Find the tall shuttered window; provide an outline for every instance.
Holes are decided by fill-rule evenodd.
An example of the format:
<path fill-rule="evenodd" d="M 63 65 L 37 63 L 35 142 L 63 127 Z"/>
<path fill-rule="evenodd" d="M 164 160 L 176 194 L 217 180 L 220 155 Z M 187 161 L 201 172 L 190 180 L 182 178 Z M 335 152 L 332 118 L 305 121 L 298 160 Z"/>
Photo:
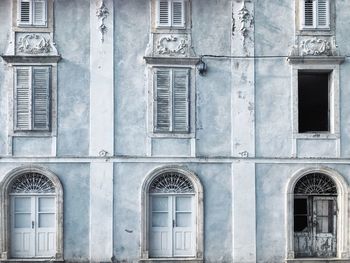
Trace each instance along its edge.
<path fill-rule="evenodd" d="M 161 132 L 165 133 L 169 132 L 178 133 L 185 133 L 189 132 L 189 109 L 190 105 L 189 100 L 189 69 L 177 69 L 159 68 L 155 70 L 154 83 L 154 126 L 155 132 Z"/>
<path fill-rule="evenodd" d="M 47 24 L 47 0 L 18 0 L 18 25 L 21 26 L 46 26 Z"/>
<path fill-rule="evenodd" d="M 184 27 L 185 25 L 185 1 L 183 0 L 158 0 L 157 9 L 157 26 L 160 27 Z"/>
<path fill-rule="evenodd" d="M 50 79 L 51 67 L 16 67 L 15 72 L 14 106 L 14 129 L 18 131 L 46 131 L 50 130 Z"/>
<path fill-rule="evenodd" d="M 302 9 L 301 16 L 302 28 L 305 29 L 329 29 L 330 25 L 330 15 L 329 0 L 301 0 L 301 11 Z"/>

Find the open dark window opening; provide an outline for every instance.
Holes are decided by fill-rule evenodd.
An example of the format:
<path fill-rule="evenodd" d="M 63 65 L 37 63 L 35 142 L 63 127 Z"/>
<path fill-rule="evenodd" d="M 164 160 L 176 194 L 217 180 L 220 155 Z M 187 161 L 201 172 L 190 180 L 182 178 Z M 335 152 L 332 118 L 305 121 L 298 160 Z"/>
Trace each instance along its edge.
<path fill-rule="evenodd" d="M 298 109 L 299 133 L 314 132 L 325 132 L 330 131 L 329 102 L 329 82 L 330 72 L 305 72 L 301 71 L 303 72 L 298 72 Z"/>

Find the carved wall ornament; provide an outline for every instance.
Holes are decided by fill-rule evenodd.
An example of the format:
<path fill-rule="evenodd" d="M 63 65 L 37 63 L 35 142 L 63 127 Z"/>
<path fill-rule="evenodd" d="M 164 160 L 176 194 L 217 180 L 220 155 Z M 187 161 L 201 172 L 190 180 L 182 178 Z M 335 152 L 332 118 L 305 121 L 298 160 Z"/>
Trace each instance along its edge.
<path fill-rule="evenodd" d="M 26 53 L 29 54 L 33 54 L 50 53 L 51 49 L 50 39 L 46 39 L 43 35 L 39 34 L 35 34 L 34 33 L 30 34 L 27 34 L 20 38 L 19 39 L 19 43 L 18 41 L 17 48 L 18 52 Z"/>
<path fill-rule="evenodd" d="M 102 44 L 104 41 L 104 35 L 107 31 L 107 27 L 105 24 L 104 20 L 108 17 L 109 13 L 109 11 L 104 2 L 104 0 L 102 0 L 101 3 L 100 7 L 96 9 L 96 15 L 100 21 L 99 30 L 101 34 L 101 38 Z"/>
<path fill-rule="evenodd" d="M 315 38 L 313 39 L 308 39 L 300 43 L 301 53 L 301 55 L 331 55 L 332 53 L 331 43 L 328 41 L 324 39 L 319 39 Z"/>
<path fill-rule="evenodd" d="M 183 55 L 186 54 L 186 50 L 188 46 L 188 42 L 187 38 L 181 38 L 181 39 L 175 36 L 171 35 L 169 36 L 165 36 L 159 39 L 157 46 L 157 53 L 160 54 L 166 54 L 171 56 L 177 54 Z"/>
<path fill-rule="evenodd" d="M 238 18 L 241 23 L 240 29 L 239 30 L 243 37 L 246 37 L 247 35 L 252 22 L 253 17 L 252 16 L 246 6 L 246 2 L 244 0 L 242 3 L 242 7 L 238 12 Z"/>

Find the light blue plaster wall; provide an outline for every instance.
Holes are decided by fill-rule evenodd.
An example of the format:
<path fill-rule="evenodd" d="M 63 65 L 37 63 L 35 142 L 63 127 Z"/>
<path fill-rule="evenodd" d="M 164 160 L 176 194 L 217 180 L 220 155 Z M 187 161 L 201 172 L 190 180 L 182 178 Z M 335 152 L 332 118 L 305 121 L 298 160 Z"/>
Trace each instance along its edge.
<path fill-rule="evenodd" d="M 230 165 L 210 164 L 192 164 L 180 164 L 197 174 L 202 183 L 204 190 L 204 227 L 205 238 L 204 242 L 206 262 L 232 262 L 232 218 L 231 211 L 232 201 L 231 197 L 232 189 L 231 185 L 232 179 Z M 141 199 L 141 191 L 142 183 L 148 173 L 162 164 L 129 163 L 131 164 L 115 164 L 114 191 L 114 225 L 115 229 L 114 236 L 114 254 L 117 260 L 128 262 L 136 262 L 139 258 L 140 253 Z"/>
<path fill-rule="evenodd" d="M 196 71 L 197 112 L 196 118 L 197 137 L 196 144 L 198 156 L 230 156 L 231 148 L 230 142 L 231 138 L 231 61 L 227 58 L 217 59 L 207 58 L 202 59 L 207 63 L 208 69 L 206 76 L 199 76 Z M 194 0 L 192 3 L 192 38 L 194 50 L 198 56 L 203 55 L 230 55 L 231 49 L 231 1 Z"/>
<path fill-rule="evenodd" d="M 292 140 L 291 97 L 291 71 L 290 67 L 283 57 L 279 59 L 258 59 L 255 65 L 256 71 L 255 84 L 255 100 L 256 110 L 255 114 L 256 118 L 256 155 L 266 157 L 291 157 Z"/>
<path fill-rule="evenodd" d="M 2 127 L 0 130 L 0 155 L 6 154 L 7 132 L 7 123 L 8 101 L 8 83 L 6 82 L 12 75 L 12 71 L 6 67 L 6 62 L 0 58 L 0 110 L 0 127 Z M 11 0 L 2 0 L 0 3 L 0 54 L 6 53 L 6 51 L 10 37 L 11 22 L 12 20 L 11 13 L 8 11 L 11 10 Z"/>
<path fill-rule="evenodd" d="M 89 69 L 90 65 L 89 57 L 90 33 L 89 35 L 90 25 L 89 21 L 90 11 L 90 5 L 89 1 L 83 0 L 60 0 L 54 2 L 55 8 L 55 41 L 59 52 L 62 56 L 62 60 L 58 63 L 58 132 L 57 147 L 58 155 L 63 156 L 83 156 L 88 154 L 89 140 Z"/>
<path fill-rule="evenodd" d="M 255 102 L 256 106 L 255 110 L 256 120 L 256 155 L 266 157 L 290 157 L 292 144 L 291 93 L 291 67 L 285 59 L 294 43 L 294 1 L 255 1 L 255 56 L 283 56 L 280 58 L 257 58 L 255 64 Z"/>
<path fill-rule="evenodd" d="M 137 0 L 121 0 L 115 2 L 115 6 L 114 10 L 115 14 L 115 92 L 115 150 L 116 154 L 125 155 L 133 155 L 142 156 L 146 155 L 147 99 L 148 89 L 145 75 L 146 69 L 146 64 L 143 58 L 149 41 L 150 23 L 150 2 Z"/>
<path fill-rule="evenodd" d="M 255 55 L 259 56 L 264 55 L 283 56 L 287 56 L 294 42 L 294 23 L 295 19 L 294 12 L 294 1 L 284 0 L 278 1 L 254 1 L 255 7 L 255 48 Z"/>
<path fill-rule="evenodd" d="M 350 73 L 349 75 L 350 69 L 349 58 L 347 58 L 345 62 L 340 66 L 340 91 L 339 89 L 340 95 L 340 122 L 341 142 L 341 156 L 348 158 L 350 155 L 350 112 L 349 102 L 350 98 Z"/>

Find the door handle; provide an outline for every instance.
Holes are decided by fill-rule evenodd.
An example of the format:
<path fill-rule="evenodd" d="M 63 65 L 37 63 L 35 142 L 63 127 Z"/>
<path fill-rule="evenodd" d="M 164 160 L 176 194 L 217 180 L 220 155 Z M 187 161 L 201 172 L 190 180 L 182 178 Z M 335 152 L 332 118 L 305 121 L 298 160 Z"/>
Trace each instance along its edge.
<path fill-rule="evenodd" d="M 175 224 L 176 224 L 174 219 L 173 222 L 173 228 L 175 228 Z"/>
<path fill-rule="evenodd" d="M 34 229 L 35 223 L 36 222 L 32 221 L 32 229 Z"/>

